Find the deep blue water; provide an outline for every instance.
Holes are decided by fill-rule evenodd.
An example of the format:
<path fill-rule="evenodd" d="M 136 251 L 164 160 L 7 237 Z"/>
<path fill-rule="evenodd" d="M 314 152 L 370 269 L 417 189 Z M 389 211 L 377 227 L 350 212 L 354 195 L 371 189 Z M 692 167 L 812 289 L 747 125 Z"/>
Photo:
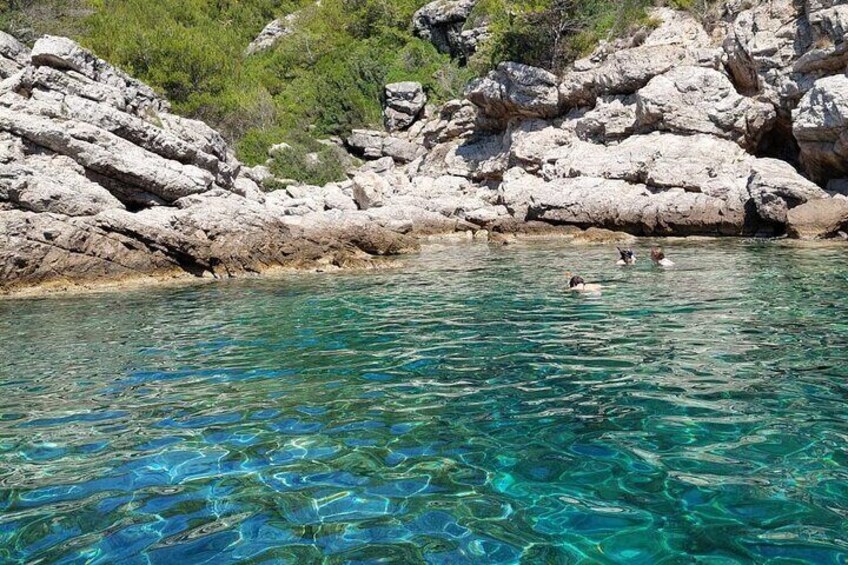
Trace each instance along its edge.
<path fill-rule="evenodd" d="M 677 267 L 661 271 L 642 261 L 633 268 L 617 268 L 610 248 L 551 243 L 496 248 L 483 245 L 444 246 L 406 260 L 405 267 L 376 273 L 291 275 L 279 280 L 227 282 L 198 286 L 0 303 L 0 562 L 83 563 L 701 563 L 848 564 L 848 246 L 803 247 L 771 242 L 696 241 L 665 246 Z M 566 269 L 606 285 L 601 296 L 574 296 L 564 290 Z"/>

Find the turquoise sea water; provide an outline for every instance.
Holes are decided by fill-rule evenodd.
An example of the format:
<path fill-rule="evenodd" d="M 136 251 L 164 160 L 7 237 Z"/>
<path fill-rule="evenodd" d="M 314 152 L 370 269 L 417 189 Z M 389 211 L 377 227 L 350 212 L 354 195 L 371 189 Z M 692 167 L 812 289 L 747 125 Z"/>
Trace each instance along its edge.
<path fill-rule="evenodd" d="M 613 266 L 615 250 L 551 243 L 494 248 L 483 245 L 444 246 L 410 258 L 401 269 L 368 274 L 294 275 L 279 279 L 50 299 L 0 302 L 0 562 L 79 563 L 701 563 L 848 564 L 848 246 L 807 248 L 763 242 L 713 241 L 666 245 L 677 266 L 664 272 L 643 261 L 628 270 Z M 566 269 L 607 286 L 601 296 L 573 296 L 564 291 Z"/>

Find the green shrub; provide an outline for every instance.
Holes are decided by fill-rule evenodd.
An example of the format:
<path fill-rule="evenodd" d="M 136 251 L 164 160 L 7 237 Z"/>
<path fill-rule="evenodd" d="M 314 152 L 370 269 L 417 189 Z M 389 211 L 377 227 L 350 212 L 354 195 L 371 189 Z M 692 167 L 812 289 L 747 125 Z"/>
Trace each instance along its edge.
<path fill-rule="evenodd" d="M 431 102 L 438 103 L 460 96 L 468 80 L 506 59 L 559 71 L 575 58 L 592 50 L 600 42 L 649 24 L 645 9 L 656 2 L 649 0 L 479 0 L 466 26 L 488 22 L 493 36 L 464 68 L 410 32 L 412 15 L 426 0 L 298 0 L 0 0 L 0 28 L 30 40 L 43 32 L 72 36 L 102 57 L 148 83 L 170 99 L 176 112 L 203 120 L 215 127 L 236 147 L 238 156 L 249 165 L 266 161 L 268 146 L 287 140 L 296 147 L 308 146 L 304 139 L 347 134 L 356 127 L 381 127 L 381 94 L 385 83 L 409 80 L 421 82 Z M 245 57 L 244 50 L 269 20 L 298 11 L 293 33 L 265 52 Z M 326 149 L 295 150 L 275 166 L 298 180 L 339 177 L 340 167 L 312 171 L 302 156 Z M 717 2 L 713 0 L 669 0 L 665 3 L 699 13 Z M 336 162 L 326 153 L 326 163 Z"/>
<path fill-rule="evenodd" d="M 279 180 L 273 177 L 270 177 L 263 180 L 261 184 L 262 190 L 266 192 L 273 192 L 279 190 L 285 190 L 289 186 L 288 183 Z"/>
<path fill-rule="evenodd" d="M 271 171 L 276 178 L 294 179 L 310 185 L 323 185 L 330 182 L 346 180 L 346 172 L 352 163 L 346 152 L 336 145 L 326 142 L 321 142 L 304 135 L 296 135 L 285 140 L 289 147 L 276 152 L 270 165 Z"/>
<path fill-rule="evenodd" d="M 471 75 L 428 43 L 412 36 L 409 30 L 412 14 L 427 0 L 325 0 L 319 5 L 312 0 L 109 0 L 63 0 L 85 6 L 91 11 L 70 34 L 107 60 L 153 86 L 171 101 L 176 112 L 203 120 L 219 130 L 236 147 L 238 156 L 249 165 L 265 162 L 267 147 L 306 132 L 313 138 L 335 135 L 345 136 L 355 127 L 379 127 L 381 123 L 381 96 L 384 83 L 411 79 L 422 83 L 434 103 L 458 96 Z M 299 10 L 294 32 L 269 50 L 245 58 L 244 49 L 268 21 Z M 321 177 L 339 178 L 339 167 L 330 166 L 311 172 L 302 155 L 319 152 L 329 164 L 338 161 L 323 147 L 300 153 L 296 150 L 277 165 L 290 176 L 304 181 Z M 61 4 L 62 0 L 18 0 L 36 4 Z"/>
<path fill-rule="evenodd" d="M 11 34 L 24 43 L 30 44 L 43 34 L 63 35 L 78 37 L 86 32 L 87 17 L 93 13 L 94 9 L 87 0 L 0 0 L 0 30 Z"/>
<path fill-rule="evenodd" d="M 560 71 L 576 58 L 589 52 L 603 39 L 609 40 L 628 33 L 648 23 L 647 8 L 655 3 L 651 0 L 481 0 L 475 7 L 466 26 L 472 26 L 484 21 L 488 21 L 493 39 L 472 59 L 472 65 L 479 72 L 504 60 L 512 60 L 556 71 Z"/>
<path fill-rule="evenodd" d="M 250 129 L 236 142 L 236 150 L 242 162 L 249 166 L 264 164 L 269 159 L 268 151 L 269 147 L 280 142 L 287 133 L 283 128 L 274 127 L 269 129 L 255 128 Z"/>

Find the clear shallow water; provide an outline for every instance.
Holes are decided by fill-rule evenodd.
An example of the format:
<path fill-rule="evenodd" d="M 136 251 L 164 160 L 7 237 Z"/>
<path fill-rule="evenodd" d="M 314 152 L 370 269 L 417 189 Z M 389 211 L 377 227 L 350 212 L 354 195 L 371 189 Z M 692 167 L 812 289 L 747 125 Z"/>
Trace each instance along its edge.
<path fill-rule="evenodd" d="M 59 299 L 0 302 L 0 562 L 137 563 L 494 563 L 848 563 L 848 247 L 796 248 L 757 242 L 702 242 L 665 246 L 679 266 L 663 272 L 643 262 L 631 269 L 615 268 L 607 247 L 574 247 L 555 243 L 499 248 L 478 245 L 440 248 L 409 260 L 403 269 L 369 274 L 295 275 L 279 281 L 252 281 Z M 566 268 L 608 286 L 601 297 L 575 297 L 563 291 Z"/>

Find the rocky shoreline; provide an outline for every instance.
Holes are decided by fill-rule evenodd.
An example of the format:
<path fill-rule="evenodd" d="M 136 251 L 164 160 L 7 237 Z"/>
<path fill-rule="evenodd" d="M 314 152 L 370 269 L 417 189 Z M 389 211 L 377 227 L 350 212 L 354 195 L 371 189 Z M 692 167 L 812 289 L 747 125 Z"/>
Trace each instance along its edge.
<path fill-rule="evenodd" d="M 293 184 L 269 193 L 261 188 L 277 181 L 266 167 L 243 167 L 219 134 L 201 122 L 171 114 L 168 103 L 149 88 L 65 38 L 45 36 L 30 51 L 9 36 L 0 34 L 0 294 L 19 293 L 29 288 L 62 290 L 123 281 L 248 276 L 283 268 L 367 268 L 379 264 L 381 257 L 414 252 L 426 237 L 457 232 L 503 244 L 516 234 L 562 235 L 591 241 L 634 236 L 786 236 L 798 238 L 843 237 L 848 225 L 848 81 L 846 77 L 848 6 L 817 0 L 800 3 L 773 1 L 742 10 L 731 1 L 710 33 L 688 14 L 657 8 L 653 28 L 617 45 L 604 45 L 561 77 L 536 68 L 508 62 L 468 87 L 466 98 L 432 108 L 415 82 L 386 85 L 385 131 L 355 130 L 345 148 L 366 161 L 344 181 L 319 187 Z"/>
<path fill-rule="evenodd" d="M 521 226 L 520 231 L 499 231 L 455 232 L 415 236 L 410 247 L 381 255 L 350 248 L 338 254 L 318 254 L 312 257 L 295 257 L 283 264 L 267 265 L 255 271 L 244 271 L 232 276 L 196 275 L 181 268 L 146 273 L 141 271 L 118 276 L 86 278 L 52 277 L 35 284 L 29 283 L 7 286 L 0 293 L 0 299 L 40 298 L 109 292 L 168 286 L 178 287 L 212 283 L 218 280 L 273 279 L 298 273 L 310 273 L 323 274 L 378 271 L 405 267 L 407 258 L 446 245 L 479 245 L 510 246 L 555 241 L 568 245 L 588 246 L 597 245 L 634 244 L 639 239 L 626 233 L 593 228 L 583 229 L 531 222 Z"/>

